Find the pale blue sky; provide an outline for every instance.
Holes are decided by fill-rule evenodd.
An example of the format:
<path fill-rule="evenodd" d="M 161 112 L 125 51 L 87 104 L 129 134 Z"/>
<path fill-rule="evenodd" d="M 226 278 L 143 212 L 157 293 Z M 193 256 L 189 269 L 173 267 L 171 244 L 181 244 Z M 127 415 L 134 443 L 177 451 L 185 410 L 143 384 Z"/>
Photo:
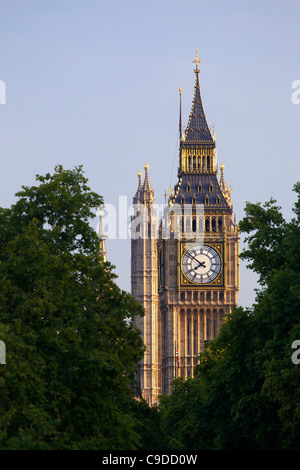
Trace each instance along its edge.
<path fill-rule="evenodd" d="M 92 189 L 102 195 L 107 203 L 118 204 L 118 196 L 127 196 L 129 205 L 137 187 L 137 172 L 148 162 L 150 166 L 150 180 L 155 191 L 157 203 L 162 203 L 164 190 L 176 182 L 179 101 L 178 88 L 183 87 L 183 119 L 187 122 L 192 100 L 194 82 L 193 61 L 196 45 L 202 60 L 200 78 L 201 92 L 208 123 L 215 122 L 218 162 L 224 162 L 226 182 L 234 188 L 232 194 L 237 220 L 241 220 L 246 201 L 264 201 L 273 196 L 283 208 L 284 216 L 292 217 L 291 206 L 295 199 L 292 188 L 299 177 L 300 123 L 300 106 L 292 103 L 292 81 L 300 79 L 300 2 L 295 0 L 158 0 L 0 0 L 0 79 L 6 83 L 6 105 L 0 105 L 0 206 L 6 207 L 11 205 L 20 186 L 34 184 L 34 175 L 53 171 L 57 163 L 69 169 L 82 163 Z M 120 287 L 130 291 L 130 240 L 108 240 L 107 245 L 109 259 L 115 264 Z M 241 263 L 239 304 L 250 306 L 254 298 L 255 276 Z"/>

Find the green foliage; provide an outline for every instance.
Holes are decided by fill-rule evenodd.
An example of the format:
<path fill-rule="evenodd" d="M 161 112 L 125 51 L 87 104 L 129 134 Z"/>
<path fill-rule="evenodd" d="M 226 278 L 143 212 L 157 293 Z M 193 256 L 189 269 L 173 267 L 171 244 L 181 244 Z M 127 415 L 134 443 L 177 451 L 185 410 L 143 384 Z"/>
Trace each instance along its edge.
<path fill-rule="evenodd" d="M 19 191 L 17 203 L 9 209 L 1 209 L 0 216 L 2 230 L 0 236 L 0 337 L 6 344 L 6 366 L 1 366 L 0 389 L 0 449 L 136 449 L 140 444 L 140 437 L 136 430 L 136 420 L 127 410 L 133 398 L 133 383 L 136 363 L 143 355 L 143 343 L 133 324 L 135 316 L 143 314 L 141 306 L 129 295 L 116 286 L 110 264 L 99 259 L 97 235 L 89 224 L 103 198 L 89 190 L 81 167 L 67 171 L 58 165 L 53 175 L 37 176 L 38 185 Z"/>
<path fill-rule="evenodd" d="M 276 202 L 272 199 L 264 205 L 247 203 L 243 220 L 239 223 L 240 231 L 247 234 L 248 247 L 240 255 L 258 275 L 262 288 L 257 294 L 256 302 L 251 309 L 236 308 L 223 324 L 218 337 L 207 345 L 206 349 L 200 356 L 194 379 L 175 381 L 172 395 L 161 400 L 162 427 L 167 431 L 170 443 L 174 443 L 182 449 L 300 449 L 299 439 L 300 425 L 300 366 L 293 364 L 291 358 L 293 341 L 300 338 L 300 182 L 293 187 L 298 197 L 294 207 L 296 217 L 289 222 L 285 221 Z"/>
<path fill-rule="evenodd" d="M 156 407 L 149 407 L 145 400 L 141 398 L 130 401 L 129 407 L 129 411 L 135 421 L 135 431 L 139 434 L 140 438 L 139 450 L 166 450 L 168 443 L 168 437 L 161 426 L 161 415 Z"/>
<path fill-rule="evenodd" d="M 240 255 L 258 275 L 261 288 L 251 309 L 236 308 L 223 324 L 217 338 L 209 343 L 200 355 L 194 378 L 174 380 L 172 395 L 161 397 L 159 408 L 149 408 L 145 401 L 133 399 L 135 366 L 143 354 L 143 344 L 134 324 L 135 315 L 143 315 L 143 308 L 115 285 L 111 265 L 99 259 L 97 235 L 89 224 L 103 198 L 89 190 L 81 167 L 69 172 L 58 166 L 53 175 L 37 176 L 38 185 L 19 191 L 17 202 L 9 209 L 0 209 L 0 337 L 6 344 L 6 365 L 0 366 L 0 449 L 132 449 L 155 450 L 255 449 L 299 449 L 300 417 L 300 367 L 292 363 L 292 343 L 300 337 L 300 182 L 294 186 L 298 198 L 294 207 L 295 218 L 287 223 L 273 199 L 263 205 L 247 203 L 243 220 L 239 224 L 241 232 L 247 234 L 248 246 Z"/>

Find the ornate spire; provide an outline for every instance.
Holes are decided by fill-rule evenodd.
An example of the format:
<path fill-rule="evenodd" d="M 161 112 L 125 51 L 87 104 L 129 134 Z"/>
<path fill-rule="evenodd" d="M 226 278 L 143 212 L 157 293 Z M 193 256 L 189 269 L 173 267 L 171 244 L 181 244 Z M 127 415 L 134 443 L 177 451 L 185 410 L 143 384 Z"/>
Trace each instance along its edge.
<path fill-rule="evenodd" d="M 139 180 L 138 189 L 141 189 L 142 187 L 142 177 L 143 175 L 140 169 L 138 175 Z"/>
<path fill-rule="evenodd" d="M 99 228 L 98 237 L 100 241 L 99 246 L 99 254 L 103 257 L 103 261 L 106 262 L 107 260 L 107 255 L 105 241 L 105 237 L 103 227 L 103 217 L 102 210 L 100 210 L 100 221 Z"/>
<path fill-rule="evenodd" d="M 194 60 L 193 59 L 193 63 L 196 63 L 196 69 L 194 70 L 197 75 L 200 71 L 198 68 L 199 61 L 200 62 L 202 62 L 198 55 L 198 47 L 196 47 L 196 56 Z"/>
<path fill-rule="evenodd" d="M 148 172 L 149 170 L 149 166 L 147 162 L 146 163 L 144 167 L 145 171 L 145 177 L 143 187 L 143 191 L 151 193 L 153 190 L 153 189 L 150 183 L 149 178 Z"/>
<path fill-rule="evenodd" d="M 230 205 L 232 204 L 231 199 L 231 193 L 232 191 L 231 186 L 229 189 L 225 181 L 224 172 L 225 167 L 223 163 L 223 161 L 220 167 L 221 174 L 220 179 L 220 188 L 226 200 L 229 204 Z"/>
<path fill-rule="evenodd" d="M 196 50 L 196 56 L 193 62 L 196 63 L 196 69 L 194 70 L 196 75 L 195 79 L 194 94 L 189 120 L 185 133 L 184 139 L 185 143 L 189 142 L 194 143 L 198 143 L 202 142 L 207 143 L 213 143 L 214 141 L 209 128 L 206 118 L 203 106 L 200 92 L 199 77 L 199 72 L 198 65 L 201 61 L 198 56 L 198 47 Z"/>
<path fill-rule="evenodd" d="M 227 190 L 227 186 L 225 182 L 224 173 L 225 165 L 224 167 L 223 161 L 220 166 L 221 175 L 220 178 L 220 186 L 222 190 Z"/>

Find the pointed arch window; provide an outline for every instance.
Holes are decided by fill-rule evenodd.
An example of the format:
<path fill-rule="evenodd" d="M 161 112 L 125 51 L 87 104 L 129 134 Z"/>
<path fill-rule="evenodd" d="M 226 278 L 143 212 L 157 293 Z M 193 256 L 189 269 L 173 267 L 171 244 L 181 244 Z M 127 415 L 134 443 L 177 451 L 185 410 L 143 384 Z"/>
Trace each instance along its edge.
<path fill-rule="evenodd" d="M 198 193 L 201 193 L 202 191 L 202 186 L 200 182 L 198 185 L 198 189 L 197 187 L 198 191 Z"/>
<path fill-rule="evenodd" d="M 200 233 L 203 233 L 204 229 L 204 219 L 203 217 L 199 217 L 198 225 L 198 229 Z"/>
<path fill-rule="evenodd" d="M 187 183 L 186 190 L 189 194 L 191 187 L 190 183 Z"/>
<path fill-rule="evenodd" d="M 196 170 L 196 158 L 194 155 L 193 160 L 193 170 Z"/>
<path fill-rule="evenodd" d="M 183 235 L 184 231 L 184 217 L 181 217 L 180 222 L 180 226 L 181 232 Z"/>
<path fill-rule="evenodd" d="M 188 159 L 188 169 L 191 170 L 191 156 L 189 156 Z"/>
<path fill-rule="evenodd" d="M 216 222 L 215 218 L 212 218 L 211 227 L 212 227 L 212 231 L 215 232 L 216 232 Z"/>
<path fill-rule="evenodd" d="M 210 223 L 209 218 L 206 218 L 205 221 L 205 231 L 208 232 L 210 231 Z"/>
<path fill-rule="evenodd" d="M 194 195 L 192 199 L 192 204 L 195 205 L 196 205 L 196 198 Z"/>
<path fill-rule="evenodd" d="M 221 232 L 223 227 L 223 224 L 222 219 L 223 218 L 219 217 L 218 222 L 218 231 Z"/>
<path fill-rule="evenodd" d="M 213 192 L 213 185 L 214 184 L 210 183 L 209 188 L 209 192 Z"/>
<path fill-rule="evenodd" d="M 192 221 L 192 231 L 195 232 L 196 232 L 196 224 L 197 226 L 196 222 L 196 218 L 194 217 Z"/>
<path fill-rule="evenodd" d="M 205 205 L 209 205 L 209 198 L 207 195 L 205 198 Z"/>
<path fill-rule="evenodd" d="M 210 156 L 207 156 L 207 171 L 210 171 Z"/>
<path fill-rule="evenodd" d="M 220 199 L 219 195 L 216 199 L 216 204 L 219 205 L 220 205 Z"/>

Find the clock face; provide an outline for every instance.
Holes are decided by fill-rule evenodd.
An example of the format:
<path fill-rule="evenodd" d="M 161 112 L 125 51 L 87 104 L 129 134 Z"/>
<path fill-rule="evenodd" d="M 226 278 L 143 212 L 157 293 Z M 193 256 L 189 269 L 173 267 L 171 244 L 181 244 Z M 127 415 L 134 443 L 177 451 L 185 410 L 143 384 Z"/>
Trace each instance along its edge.
<path fill-rule="evenodd" d="M 209 246 L 203 245 L 196 245 L 186 251 L 183 257 L 182 262 L 182 269 L 186 277 L 191 281 L 198 284 L 205 284 L 210 282 L 214 280 L 219 274 L 221 270 L 221 259 L 219 255 L 215 249 Z"/>

